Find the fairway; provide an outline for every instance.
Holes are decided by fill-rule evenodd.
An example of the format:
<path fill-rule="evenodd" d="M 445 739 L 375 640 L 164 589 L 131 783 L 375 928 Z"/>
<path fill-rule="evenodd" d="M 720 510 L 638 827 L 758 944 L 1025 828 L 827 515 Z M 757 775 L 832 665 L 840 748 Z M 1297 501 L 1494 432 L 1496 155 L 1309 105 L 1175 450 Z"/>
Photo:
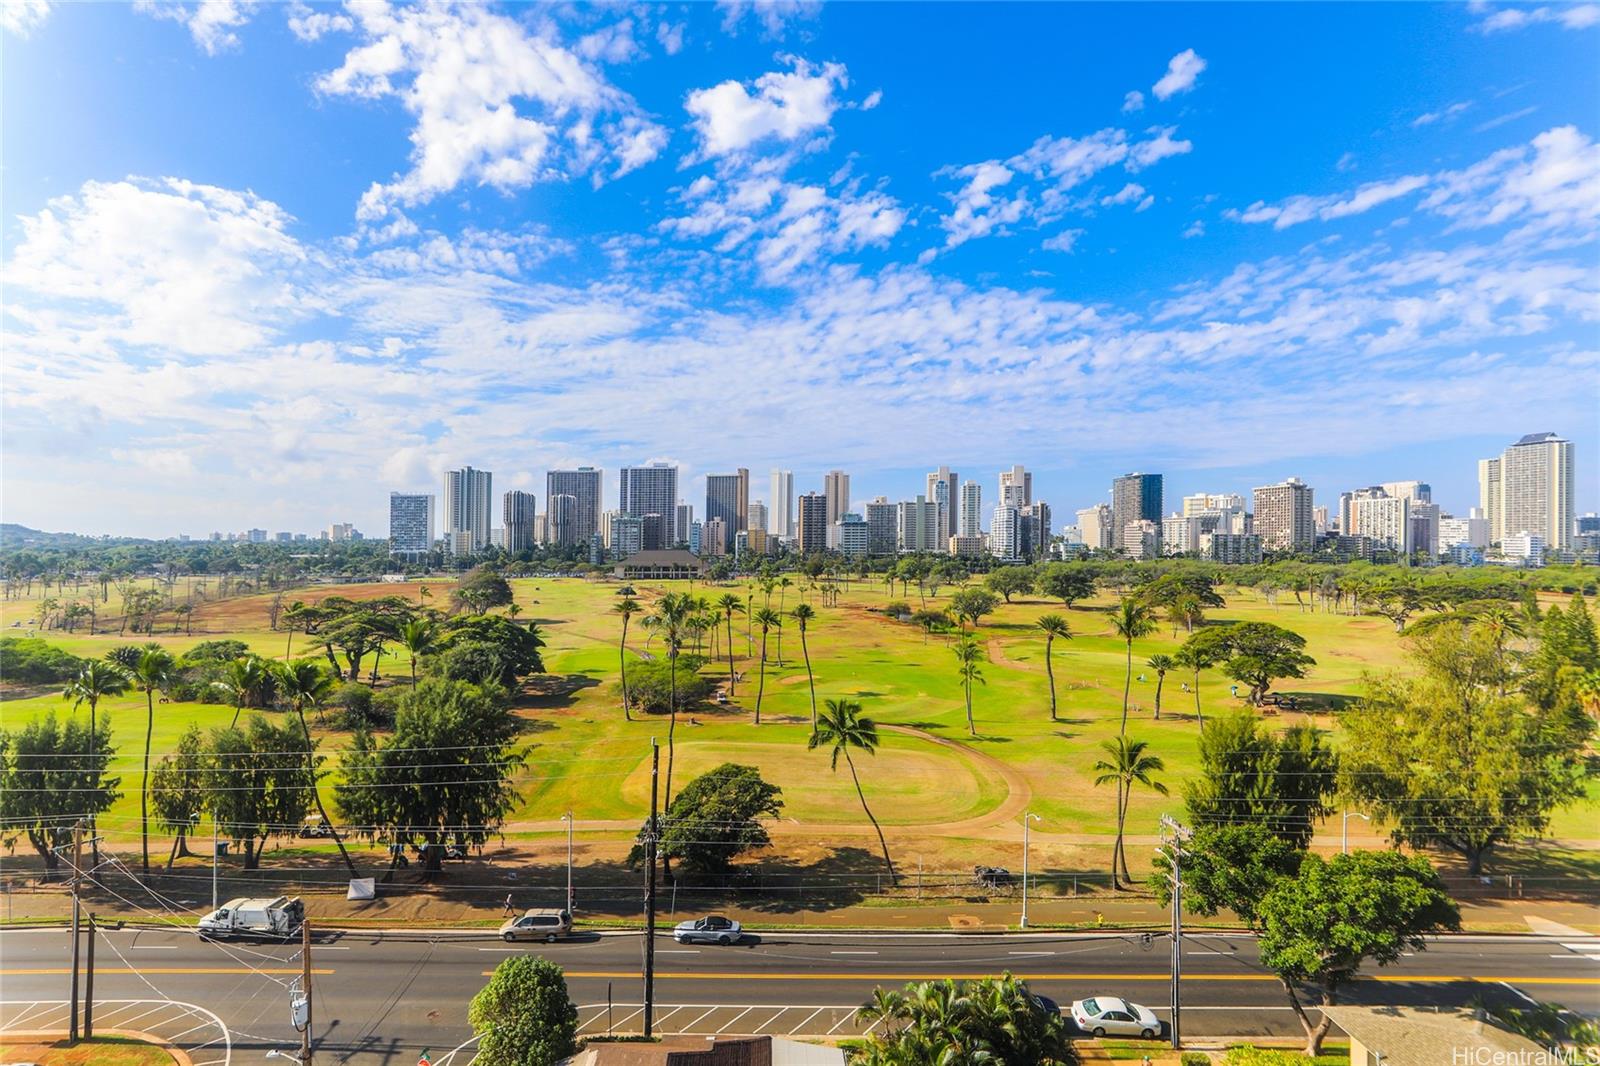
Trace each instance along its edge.
<path fill-rule="evenodd" d="M 931 635 L 882 611 L 892 601 L 925 605 L 915 588 L 848 582 L 835 605 L 822 605 L 818 591 L 801 580 L 771 597 L 770 607 L 784 612 L 785 629 L 770 633 L 763 683 L 759 632 L 736 613 L 732 630 L 733 670 L 741 676 L 730 700 L 681 715 L 674 736 L 673 789 L 723 761 L 750 764 L 783 789 L 784 813 L 774 836 L 850 837 L 869 831 L 846 765 L 830 770 L 828 752 L 807 750 L 812 698 L 799 634 L 789 613 L 802 599 L 816 610 L 805 637 L 818 700 L 852 698 L 880 725 L 881 748 L 855 759 L 865 797 L 886 830 L 898 838 L 1017 839 L 1023 809 L 1040 817 L 1035 829 L 1042 843 L 1082 844 L 1114 833 L 1111 791 L 1094 785 L 1101 744 L 1119 731 L 1127 646 L 1111 632 L 1108 594 L 1066 608 L 1031 594 L 1002 605 L 976 628 L 988 658 L 972 696 L 976 736 L 969 732 L 949 635 Z M 616 832 L 640 823 L 648 808 L 651 739 L 661 743 L 666 768 L 668 721 L 664 716 L 625 721 L 620 702 L 618 584 L 608 580 L 538 578 L 513 581 L 521 620 L 534 620 L 546 642 L 546 671 L 568 679 L 556 695 L 521 694 L 516 711 L 526 722 L 527 765 L 518 773 L 520 803 L 506 827 L 512 835 L 553 833 L 563 815 Z M 1305 678 L 1274 686 L 1307 699 L 1310 711 L 1268 716 L 1277 725 L 1312 720 L 1338 735 L 1338 708 L 1358 692 L 1363 673 L 1398 668 L 1403 646 L 1387 619 L 1304 610 L 1285 593 L 1273 604 L 1255 590 L 1220 587 L 1227 606 L 1209 612 L 1209 621 L 1268 621 L 1303 634 L 1316 663 Z M 1160 720 L 1155 717 L 1157 676 L 1144 662 L 1156 652 L 1172 652 L 1188 634 L 1166 624 L 1134 644 L 1128 732 L 1162 759 L 1169 796 L 1136 789 L 1129 813 L 1129 833 L 1151 835 L 1160 814 L 1181 810 L 1183 784 L 1196 772 L 1199 725 L 1191 676 L 1174 670 L 1165 677 Z M 160 633 L 153 638 L 177 653 L 205 639 L 234 636 L 266 656 L 323 656 L 313 638 L 269 629 L 267 595 L 201 603 L 193 614 L 193 635 Z M 146 710 L 143 694 L 131 693 L 101 705 L 111 713 L 123 796 L 101 823 L 111 833 L 137 833 L 139 763 Z M 158 702 L 152 750 L 168 752 L 191 722 L 205 729 L 228 724 L 231 706 Z M 448 603 L 450 582 L 318 586 L 288 598 L 399 596 L 440 607 Z M 759 609 L 767 598 L 749 584 L 707 585 L 635 585 L 646 614 L 666 591 L 689 592 L 713 602 L 728 592 Z M 1035 621 L 1047 612 L 1065 616 L 1073 635 L 1054 644 L 1058 721 L 1050 721 L 1044 639 Z M 1600 806 L 1591 798 L 1555 813 L 1551 836 L 1570 840 L 1590 838 Z M 1199 707 L 1208 716 L 1245 705 L 1219 671 L 1199 677 Z M 728 623 L 724 615 L 716 631 L 699 639 L 707 676 L 728 687 Z M 44 711 L 68 714 L 71 706 L 51 691 L 0 704 L 7 726 Z M 150 638 L 50 632 L 47 638 L 82 656 Z M 329 774 L 322 787 L 328 801 L 347 734 L 313 725 Z M 661 640 L 637 617 L 629 630 L 628 662 L 661 655 Z M 381 684 L 409 684 L 410 664 L 403 651 L 380 660 Z M 0 603 L 0 625 L 31 616 L 28 600 Z M 1336 818 L 1318 842 L 1337 847 Z M 926 606 L 945 606 L 953 590 L 945 587 Z M 753 724 L 758 688 L 763 722 Z"/>

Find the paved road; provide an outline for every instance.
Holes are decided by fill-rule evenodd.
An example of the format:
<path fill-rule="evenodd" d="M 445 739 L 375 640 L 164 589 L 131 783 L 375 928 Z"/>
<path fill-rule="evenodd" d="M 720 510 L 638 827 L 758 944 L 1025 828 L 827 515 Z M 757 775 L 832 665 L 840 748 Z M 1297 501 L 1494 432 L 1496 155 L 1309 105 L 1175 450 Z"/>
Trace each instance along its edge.
<path fill-rule="evenodd" d="M 849 1033 L 859 1031 L 850 1011 L 876 986 L 938 976 L 982 976 L 1008 970 L 1028 978 L 1034 989 L 1063 1003 L 1093 993 L 1126 995 L 1167 1014 L 1169 942 L 1111 935 L 825 934 L 769 933 L 742 945 L 684 947 L 663 936 L 658 942 L 657 1018 L 667 1032 Z M 316 1045 L 321 1061 L 409 1066 L 426 1047 L 438 1055 L 467 1039 L 466 1003 L 498 962 L 511 954 L 536 951 L 565 966 L 586 1029 L 637 1030 L 642 940 L 635 934 L 592 936 L 552 945 L 508 946 L 480 933 L 327 933 L 319 935 L 313 949 Z M 208 1007 L 230 1026 L 235 1061 L 255 1061 L 266 1049 L 291 1047 L 297 1039 L 288 1021 L 288 984 L 299 974 L 298 948 L 279 945 L 203 943 L 184 930 L 106 932 L 98 957 L 97 999 L 167 998 Z M 1349 990 L 1350 1002 L 1461 1005 L 1476 995 L 1550 999 L 1592 1014 L 1600 1013 L 1600 938 L 1460 937 L 1440 940 Z M 1199 933 L 1185 938 L 1185 1036 L 1286 1034 L 1298 1032 L 1280 987 L 1258 964 L 1253 940 Z M 0 1026 L 12 1024 L 27 1003 L 66 998 L 68 937 L 63 930 L 7 931 L 0 949 Z"/>

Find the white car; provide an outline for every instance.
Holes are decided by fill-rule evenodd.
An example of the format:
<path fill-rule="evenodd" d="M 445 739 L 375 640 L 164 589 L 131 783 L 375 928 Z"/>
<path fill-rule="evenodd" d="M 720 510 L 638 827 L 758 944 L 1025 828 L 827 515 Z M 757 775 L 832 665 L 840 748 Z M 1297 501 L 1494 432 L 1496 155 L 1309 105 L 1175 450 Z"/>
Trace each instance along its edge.
<path fill-rule="evenodd" d="M 1096 1037 L 1109 1035 L 1130 1036 L 1146 1039 L 1153 1039 L 1159 1036 L 1162 1029 L 1160 1020 L 1148 1008 L 1116 997 L 1101 996 L 1072 1002 L 1070 1009 L 1071 1018 L 1079 1029 Z"/>
<path fill-rule="evenodd" d="M 742 928 L 739 922 L 719 915 L 714 915 L 679 923 L 674 930 L 674 939 L 679 943 L 712 943 L 727 945 L 738 942 L 742 937 Z"/>

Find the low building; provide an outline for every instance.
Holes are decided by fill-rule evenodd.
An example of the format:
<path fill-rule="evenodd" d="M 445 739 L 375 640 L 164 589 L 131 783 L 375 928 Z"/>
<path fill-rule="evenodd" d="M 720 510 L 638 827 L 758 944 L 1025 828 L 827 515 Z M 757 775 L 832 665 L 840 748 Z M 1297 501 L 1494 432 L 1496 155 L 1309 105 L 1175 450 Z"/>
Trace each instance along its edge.
<path fill-rule="evenodd" d="M 1321 1009 L 1350 1039 L 1350 1066 L 1430 1066 L 1506 1064 L 1530 1064 L 1555 1061 L 1549 1050 L 1525 1038 L 1498 1027 L 1467 1011 L 1438 1008 L 1417 1008 L 1394 1006 L 1330 1006 Z"/>
<path fill-rule="evenodd" d="M 948 553 L 955 556 L 976 557 L 986 554 L 987 546 L 987 539 L 983 534 L 969 536 L 961 535 L 950 537 L 948 543 Z"/>
<path fill-rule="evenodd" d="M 654 580 L 690 580 L 702 577 L 705 567 L 700 558 L 683 549 L 654 549 L 639 551 L 619 561 L 613 569 L 614 576 L 627 580 L 649 581 Z"/>
<path fill-rule="evenodd" d="M 1516 565 L 1534 568 L 1542 567 L 1545 562 L 1546 544 L 1543 536 L 1526 531 L 1512 534 L 1508 533 L 1503 537 L 1501 545 L 1502 555 L 1508 560 L 1514 560 Z"/>
<path fill-rule="evenodd" d="M 1126 523 L 1122 529 L 1118 545 L 1128 558 L 1139 560 L 1153 559 L 1159 556 L 1161 543 L 1160 536 L 1160 527 L 1156 522 L 1146 519 Z"/>

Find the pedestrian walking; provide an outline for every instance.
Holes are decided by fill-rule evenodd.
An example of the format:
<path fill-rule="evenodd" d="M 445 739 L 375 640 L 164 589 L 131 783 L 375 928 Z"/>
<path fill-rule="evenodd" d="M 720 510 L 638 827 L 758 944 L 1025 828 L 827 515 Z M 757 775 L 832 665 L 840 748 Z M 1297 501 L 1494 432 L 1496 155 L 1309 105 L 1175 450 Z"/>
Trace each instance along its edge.
<path fill-rule="evenodd" d="M 514 914 L 513 898 L 513 894 L 508 892 L 503 905 L 503 915 L 508 916 Z"/>

